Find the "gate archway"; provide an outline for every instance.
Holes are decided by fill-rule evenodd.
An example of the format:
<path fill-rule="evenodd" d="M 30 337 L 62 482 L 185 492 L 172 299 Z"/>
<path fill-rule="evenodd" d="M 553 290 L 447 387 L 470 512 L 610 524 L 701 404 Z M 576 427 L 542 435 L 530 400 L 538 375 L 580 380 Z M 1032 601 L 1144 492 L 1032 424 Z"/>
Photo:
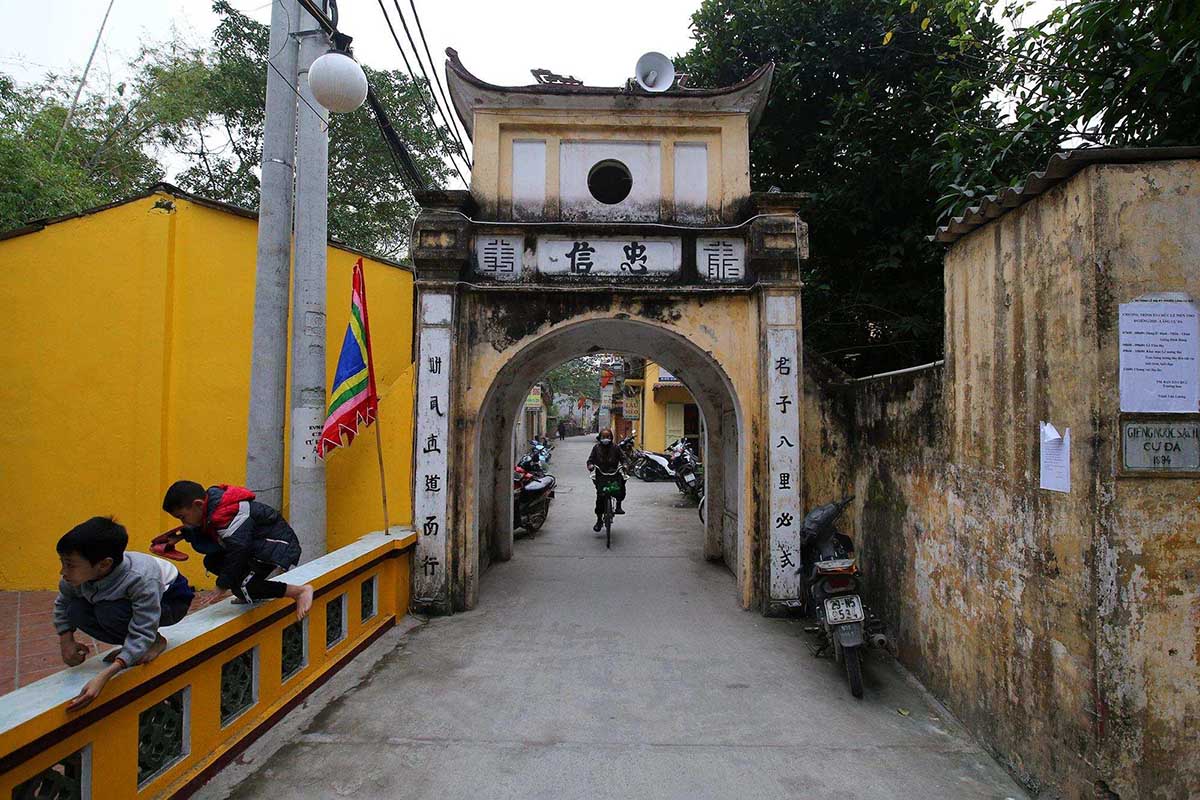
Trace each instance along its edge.
<path fill-rule="evenodd" d="M 708 353 L 666 325 L 647 322 L 632 316 L 612 317 L 601 312 L 584 313 L 570 321 L 531 335 L 523 345 L 514 345 L 509 359 L 492 378 L 478 410 L 474 453 L 468 455 L 467 462 L 478 464 L 474 486 L 478 488 L 466 557 L 475 560 L 480 571 L 493 560 L 506 560 L 512 556 L 512 511 L 511 476 L 513 459 L 512 436 L 517 414 L 531 384 L 553 366 L 574 357 L 601 352 L 648 356 L 665 366 L 691 390 L 706 424 L 705 481 L 709 499 L 703 547 L 705 559 L 724 562 L 741 583 L 742 543 L 746 542 L 739 524 L 743 509 L 744 441 L 735 386 L 727 371 Z M 480 364 L 479 379 L 487 381 L 486 366 Z"/>
<path fill-rule="evenodd" d="M 513 419 L 531 384 L 550 368 L 572 357 L 596 352 L 637 353 L 662 363 L 692 391 L 706 426 L 707 517 L 703 555 L 726 563 L 736 577 L 739 604 L 773 612 L 797 600 L 800 470 L 801 357 L 799 264 L 807 255 L 807 230 L 796 214 L 799 196 L 750 192 L 748 136 L 766 101 L 772 70 L 769 64 L 736 86 L 702 90 L 674 88 L 654 95 L 626 87 L 605 88 L 555 84 L 500 88 L 477 79 L 448 50 L 447 88 L 476 152 L 469 192 L 440 191 L 417 194 L 423 210 L 412 228 L 412 251 L 418 290 L 414 524 L 420 536 L 415 557 L 413 607 L 436 614 L 474 607 L 481 575 L 490 562 L 512 556 L 511 499 Z M 594 179 L 604 170 L 620 172 L 622 191 L 613 195 Z"/>

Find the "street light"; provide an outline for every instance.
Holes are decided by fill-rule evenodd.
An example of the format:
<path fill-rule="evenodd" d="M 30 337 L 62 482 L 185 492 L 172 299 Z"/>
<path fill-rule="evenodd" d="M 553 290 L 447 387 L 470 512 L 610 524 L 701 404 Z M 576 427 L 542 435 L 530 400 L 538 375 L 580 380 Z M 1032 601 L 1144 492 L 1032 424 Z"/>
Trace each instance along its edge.
<path fill-rule="evenodd" d="M 311 64 L 308 74 L 308 80 L 314 97 L 320 105 L 334 113 L 350 113 L 360 107 L 366 98 L 368 90 L 367 78 L 362 68 L 353 58 L 342 52 L 332 51 L 319 57 Z"/>

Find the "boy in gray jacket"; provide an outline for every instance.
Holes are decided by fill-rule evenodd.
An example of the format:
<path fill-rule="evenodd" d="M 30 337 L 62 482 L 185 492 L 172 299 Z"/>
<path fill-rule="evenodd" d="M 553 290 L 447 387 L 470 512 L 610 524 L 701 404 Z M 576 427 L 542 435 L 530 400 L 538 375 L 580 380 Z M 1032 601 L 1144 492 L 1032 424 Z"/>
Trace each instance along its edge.
<path fill-rule="evenodd" d="M 71 667 L 86 660 L 88 649 L 74 638 L 74 630 L 81 630 L 99 641 L 123 646 L 104 657 L 109 666 L 89 682 L 68 705 L 68 711 L 82 708 L 95 699 L 111 677 L 131 665 L 148 663 L 162 653 L 167 643 L 158 628 L 176 623 L 186 615 L 195 592 L 171 562 L 146 554 L 124 552 L 129 540 L 126 530 L 111 518 L 94 517 L 70 530 L 57 543 L 62 579 L 54 607 L 54 624 L 59 635 L 63 661 Z"/>

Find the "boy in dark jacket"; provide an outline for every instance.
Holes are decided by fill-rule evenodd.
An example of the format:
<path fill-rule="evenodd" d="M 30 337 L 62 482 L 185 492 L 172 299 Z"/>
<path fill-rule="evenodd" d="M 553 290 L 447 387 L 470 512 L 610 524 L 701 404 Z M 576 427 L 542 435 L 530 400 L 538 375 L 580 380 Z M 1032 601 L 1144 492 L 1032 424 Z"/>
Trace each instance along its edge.
<path fill-rule="evenodd" d="M 86 659 L 89 649 L 74 638 L 74 630 L 81 630 L 101 642 L 122 645 L 104 658 L 109 665 L 88 683 L 68 706 L 69 711 L 82 708 L 95 699 L 115 672 L 137 664 L 149 663 L 165 650 L 167 642 L 158 629 L 178 622 L 186 615 L 195 592 L 172 563 L 147 554 L 124 552 L 129 540 L 126 530 L 111 518 L 94 517 L 70 530 L 59 541 L 56 548 L 61 560 L 61 581 L 52 616 L 59 635 L 63 661 L 69 666 L 76 666 Z"/>
<path fill-rule="evenodd" d="M 297 618 L 302 619 L 311 607 L 314 592 L 311 585 L 299 586 L 269 579 L 275 569 L 285 571 L 299 563 L 301 549 L 297 536 L 277 510 L 254 500 L 255 495 L 246 488 L 220 484 L 206 490 L 199 484 L 191 481 L 177 481 L 166 491 L 162 509 L 181 522 L 182 527 L 155 540 L 167 552 L 182 538 L 203 555 L 206 570 L 215 574 L 217 587 L 235 594 L 235 602 L 250 602 L 285 597 L 295 600 Z"/>

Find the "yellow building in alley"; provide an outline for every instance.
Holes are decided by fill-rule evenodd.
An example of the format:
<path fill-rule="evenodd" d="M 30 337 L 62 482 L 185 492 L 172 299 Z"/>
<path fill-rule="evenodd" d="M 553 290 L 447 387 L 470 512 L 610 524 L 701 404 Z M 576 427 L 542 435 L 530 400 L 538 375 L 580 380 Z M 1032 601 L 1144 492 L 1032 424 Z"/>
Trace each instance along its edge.
<path fill-rule="evenodd" d="M 168 484 L 183 477 L 206 484 L 244 482 L 257 224 L 254 213 L 194 196 L 162 183 L 141 196 L 69 217 L 29 225 L 0 237 L 0 299 L 7 308 L 0 357 L 4 377 L 0 397 L 10 421 L 0 436 L 0 589 L 48 589 L 57 587 L 59 564 L 54 544 L 67 529 L 93 515 L 113 515 L 129 529 L 131 549 L 145 550 L 154 535 L 177 524 L 159 509 Z M 393 525 L 408 523 L 411 508 L 412 342 L 413 276 L 405 266 L 366 256 L 375 367 L 381 396 L 381 422 Z M 375 438 L 369 434 L 327 458 L 328 547 L 331 551 L 383 527 Z M 360 254 L 333 243 L 328 250 L 327 310 L 328 372 L 332 375 L 349 314 L 352 266 Z M 211 586 L 198 557 L 180 565 L 198 586 Z"/>
<path fill-rule="evenodd" d="M 689 390 L 673 375 L 660 365 L 648 359 L 645 363 L 643 377 L 625 379 L 621 436 L 627 435 L 630 430 L 637 431 L 635 440 L 639 449 L 661 452 L 680 438 L 691 439 L 697 453 L 703 454 L 703 426 L 698 406 Z"/>

